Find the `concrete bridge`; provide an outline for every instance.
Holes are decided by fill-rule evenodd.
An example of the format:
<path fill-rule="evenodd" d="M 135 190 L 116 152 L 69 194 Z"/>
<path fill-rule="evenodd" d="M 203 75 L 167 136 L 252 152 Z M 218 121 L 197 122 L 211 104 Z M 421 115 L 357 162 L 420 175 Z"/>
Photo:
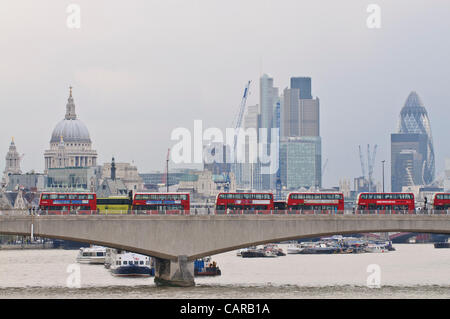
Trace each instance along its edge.
<path fill-rule="evenodd" d="M 372 214 L 356 215 L 351 213 L 307 215 L 300 214 L 242 215 L 156 215 L 152 216 L 142 215 L 34 216 L 16 215 L 0 216 L 0 234 L 30 235 L 32 231 L 34 236 L 83 242 L 121 249 L 155 257 L 156 267 L 155 283 L 182 286 L 194 286 L 193 261 L 197 258 L 255 245 L 305 238 L 342 234 L 378 232 L 412 232 L 450 234 L 450 216 L 448 212 L 437 211 L 424 214 L 406 214 L 384 215 Z"/>

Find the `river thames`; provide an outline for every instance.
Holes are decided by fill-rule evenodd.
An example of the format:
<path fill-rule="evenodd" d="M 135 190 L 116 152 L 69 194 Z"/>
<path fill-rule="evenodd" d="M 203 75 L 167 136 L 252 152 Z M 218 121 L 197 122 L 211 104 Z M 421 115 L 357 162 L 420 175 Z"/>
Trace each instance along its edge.
<path fill-rule="evenodd" d="M 0 250 L 0 298 L 159 298 L 235 298 L 239 299 L 254 298 L 270 299 L 275 298 L 408 298 L 450 298 L 450 249 L 435 249 L 432 244 L 395 244 L 396 251 L 385 253 L 348 254 L 336 255 L 290 255 L 273 258 L 246 258 L 236 257 L 236 250 L 213 256 L 223 274 L 217 277 L 195 277 L 196 286 L 190 288 L 156 287 L 153 278 L 131 278 L 115 277 L 102 265 L 80 265 L 80 288 L 68 288 L 66 283 L 70 274 L 70 266 L 74 264 L 78 250 Z M 380 288 L 367 288 L 367 281 L 371 273 L 368 269 L 369 265 L 378 265 L 380 272 Z M 287 245 L 279 245 L 286 252 Z"/>

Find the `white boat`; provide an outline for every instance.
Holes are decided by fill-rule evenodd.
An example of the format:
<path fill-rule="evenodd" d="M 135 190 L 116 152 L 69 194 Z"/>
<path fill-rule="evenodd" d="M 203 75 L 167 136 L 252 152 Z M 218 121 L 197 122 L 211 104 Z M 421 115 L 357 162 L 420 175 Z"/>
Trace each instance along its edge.
<path fill-rule="evenodd" d="M 388 248 L 385 245 L 369 244 L 365 249 L 366 252 L 373 253 L 384 253 L 389 252 Z"/>
<path fill-rule="evenodd" d="M 76 260 L 78 263 L 97 264 L 104 264 L 105 262 L 106 252 L 106 248 L 105 247 L 92 245 L 93 246 L 87 247 L 81 247 L 77 256 Z"/>
<path fill-rule="evenodd" d="M 105 267 L 109 268 L 111 272 L 114 276 L 131 276 L 148 277 L 154 275 L 153 260 L 148 256 L 143 255 L 124 251 L 120 251 L 113 249 L 108 252 L 107 262 L 105 263 Z"/>
<path fill-rule="evenodd" d="M 298 244 L 292 244 L 288 245 L 287 250 L 287 254 L 298 254 L 305 248 L 301 245 L 297 243 Z"/>

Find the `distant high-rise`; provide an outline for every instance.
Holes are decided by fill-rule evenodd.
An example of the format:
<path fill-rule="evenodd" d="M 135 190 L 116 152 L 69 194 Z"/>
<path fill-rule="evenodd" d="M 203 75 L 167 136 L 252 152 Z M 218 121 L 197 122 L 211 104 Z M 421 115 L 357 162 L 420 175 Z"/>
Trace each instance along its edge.
<path fill-rule="evenodd" d="M 311 81 L 311 77 L 292 77 L 290 80 L 290 85 L 291 89 L 299 89 L 299 98 L 302 99 L 312 99 Z"/>
<path fill-rule="evenodd" d="M 250 139 L 246 137 L 245 150 L 245 162 L 237 164 L 236 177 L 236 183 L 238 188 L 243 190 L 252 189 L 262 189 L 262 178 L 260 173 L 260 169 L 258 163 L 251 163 L 250 156 Z M 259 105 L 252 105 L 247 107 L 246 113 L 244 117 L 243 127 L 247 132 L 250 129 L 255 129 L 255 131 L 258 129 Z"/>
<path fill-rule="evenodd" d="M 260 106 L 261 122 L 260 124 L 262 128 L 267 128 L 269 129 L 273 127 L 273 112 L 275 96 L 274 95 L 278 90 L 273 87 L 273 79 L 266 74 L 264 74 L 260 79 Z"/>
<path fill-rule="evenodd" d="M 315 136 L 320 136 L 320 103 L 318 98 L 312 99 L 298 99 L 299 89 L 290 89 L 286 88 L 283 93 L 283 108 L 281 118 L 281 136 L 286 137 Z"/>
<path fill-rule="evenodd" d="M 280 150 L 280 161 L 281 183 L 289 190 L 297 190 L 303 187 L 307 188 L 314 187 L 322 187 L 321 173 L 321 138 L 317 136 L 305 137 L 295 137 L 285 138 L 281 141 Z"/>
<path fill-rule="evenodd" d="M 295 77 L 291 79 L 291 88 L 287 88 L 283 91 L 280 123 L 281 129 L 281 143 L 280 156 L 281 178 L 282 184 L 289 189 L 297 189 L 301 187 L 321 187 L 321 149 L 320 126 L 320 103 L 318 98 L 313 99 L 311 93 L 311 78 L 307 77 Z"/>
<path fill-rule="evenodd" d="M 394 192 L 402 191 L 402 187 L 417 185 L 427 185 L 434 181 L 435 175 L 435 157 L 430 122 L 425 108 L 420 98 L 416 92 L 411 92 L 408 97 L 400 113 L 398 129 L 398 133 L 391 134 L 391 190 Z"/>
<path fill-rule="evenodd" d="M 264 74 L 260 79 L 260 116 L 259 125 L 258 129 L 261 128 L 267 129 L 267 139 L 262 141 L 262 137 L 258 134 L 258 142 L 266 146 L 267 147 L 264 151 L 265 154 L 270 154 L 271 136 L 271 129 L 275 127 L 275 123 L 276 121 L 274 115 L 275 114 L 274 110 L 278 101 L 278 88 L 273 86 L 273 79 L 266 74 Z M 261 183 L 262 189 L 275 189 L 274 181 L 275 181 L 274 177 L 269 174 L 264 173 L 261 177 L 262 181 Z M 269 164 L 262 164 L 260 166 L 268 168 Z M 261 172 L 264 172 L 262 167 Z"/>

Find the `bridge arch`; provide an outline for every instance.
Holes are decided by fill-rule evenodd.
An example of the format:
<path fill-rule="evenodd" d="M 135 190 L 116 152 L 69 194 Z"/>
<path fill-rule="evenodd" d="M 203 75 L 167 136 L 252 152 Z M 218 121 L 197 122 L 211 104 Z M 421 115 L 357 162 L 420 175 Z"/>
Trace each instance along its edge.
<path fill-rule="evenodd" d="M 330 215 L 278 215 L 262 216 L 258 215 L 224 216 L 217 215 L 199 216 L 141 216 L 137 215 L 127 216 L 20 216 L 0 216 L 0 233 L 4 234 L 31 235 L 32 224 L 34 236 L 75 241 L 125 250 L 164 259 L 175 261 L 180 256 L 186 256 L 188 262 L 200 257 L 217 254 L 254 245 L 325 236 L 377 232 L 406 232 L 450 234 L 450 215 Z"/>

